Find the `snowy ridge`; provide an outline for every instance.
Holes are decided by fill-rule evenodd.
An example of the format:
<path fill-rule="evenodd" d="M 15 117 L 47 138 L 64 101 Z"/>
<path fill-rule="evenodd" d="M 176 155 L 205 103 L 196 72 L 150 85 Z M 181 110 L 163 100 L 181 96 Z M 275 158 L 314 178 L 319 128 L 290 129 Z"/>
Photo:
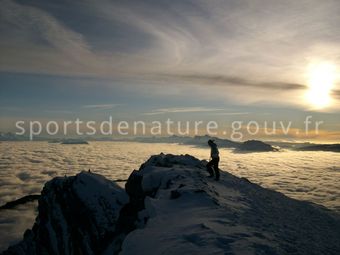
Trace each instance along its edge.
<path fill-rule="evenodd" d="M 221 173 L 221 181 L 217 182 L 207 178 L 204 163 L 190 156 L 160 155 L 150 158 L 139 171 L 143 176 L 142 186 L 144 191 L 149 193 L 153 189 L 153 196 L 145 198 L 145 211 L 141 212 L 142 217 L 149 216 L 146 226 L 130 233 L 123 243 L 122 254 L 136 254 L 139 250 L 146 254 L 311 254 L 338 254 L 340 250 L 339 238 L 340 234 L 340 224 L 339 217 L 332 215 L 322 208 L 317 207 L 312 204 L 291 199 L 280 193 L 272 191 L 251 183 L 247 180 L 238 178 L 225 172 Z"/>
<path fill-rule="evenodd" d="M 87 172 L 83 172 L 74 177 L 56 178 L 46 184 L 39 202 L 39 214 L 33 229 L 26 232 L 23 241 L 8 250 L 3 254 L 71 254 L 224 254 L 340 254 L 340 221 L 339 216 L 322 207 L 311 203 L 299 201 L 289 198 L 280 193 L 265 189 L 242 178 L 236 177 L 226 172 L 221 172 L 221 180 L 217 182 L 206 177 L 205 162 L 188 155 L 177 156 L 160 154 L 152 157 L 140 167 L 139 171 L 133 171 L 128 180 L 125 190 L 101 176 Z"/>

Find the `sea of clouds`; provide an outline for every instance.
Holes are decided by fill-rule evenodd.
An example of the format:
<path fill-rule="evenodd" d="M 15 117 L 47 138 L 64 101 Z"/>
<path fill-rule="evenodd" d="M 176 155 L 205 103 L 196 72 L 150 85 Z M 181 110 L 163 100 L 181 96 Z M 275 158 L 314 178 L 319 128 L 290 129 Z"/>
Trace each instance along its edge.
<path fill-rule="evenodd" d="M 89 170 L 101 174 L 112 180 L 119 179 L 127 179 L 132 170 L 136 169 L 153 154 L 165 153 L 180 154 L 190 154 L 201 159 L 209 159 L 209 148 L 172 144 L 147 144 L 131 142 L 92 142 L 88 145 L 66 145 L 43 142 L 2 142 L 0 157 L 0 205 L 29 194 L 39 194 L 45 182 L 56 176 L 74 175 L 82 170 Z M 256 153 L 236 153 L 227 149 L 220 149 L 221 160 L 220 167 L 223 171 L 228 171 L 238 176 L 245 177 L 252 181 L 261 185 L 278 191 L 297 199 L 310 201 L 327 207 L 339 213 L 340 209 L 340 192 L 338 185 L 340 178 L 340 153 L 326 152 L 301 152 L 291 151 Z M 4 249 L 10 244 L 20 240 L 25 229 L 30 228 L 34 222 L 34 218 L 36 214 L 36 202 L 32 202 L 12 210 L 0 210 L 0 251 Z"/>

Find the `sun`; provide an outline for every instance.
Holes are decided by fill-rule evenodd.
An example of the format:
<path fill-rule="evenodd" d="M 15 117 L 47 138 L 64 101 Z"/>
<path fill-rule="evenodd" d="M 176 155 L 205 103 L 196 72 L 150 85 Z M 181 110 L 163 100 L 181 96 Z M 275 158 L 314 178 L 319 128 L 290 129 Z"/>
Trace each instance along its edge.
<path fill-rule="evenodd" d="M 320 62 L 316 63 L 310 65 L 308 69 L 308 83 L 309 89 L 306 94 L 306 98 L 309 104 L 315 109 L 323 109 L 331 105 L 331 92 L 335 81 L 336 75 L 336 67 L 334 64 L 327 62 Z"/>

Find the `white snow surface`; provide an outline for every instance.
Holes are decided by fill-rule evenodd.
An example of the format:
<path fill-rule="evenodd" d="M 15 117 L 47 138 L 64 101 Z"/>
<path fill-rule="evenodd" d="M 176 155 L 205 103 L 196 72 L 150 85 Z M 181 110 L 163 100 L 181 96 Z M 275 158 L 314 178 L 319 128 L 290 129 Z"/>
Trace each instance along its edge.
<path fill-rule="evenodd" d="M 100 175 L 89 172 L 83 171 L 77 175 L 72 184 L 72 189 L 77 199 L 81 202 L 94 221 L 94 224 L 101 227 L 101 229 L 106 231 L 113 228 L 112 220 L 118 218 L 118 214 L 121 207 L 129 201 L 128 195 L 118 186 L 111 181 Z M 60 182 L 59 186 L 63 186 L 65 181 L 65 177 L 55 178 L 55 182 Z M 56 184 L 52 182 L 48 182 L 45 186 L 45 190 L 54 190 L 48 186 L 52 185 L 56 186 Z M 53 208 L 55 214 L 58 213 L 58 206 Z M 60 206 L 56 201 L 54 205 Z M 57 218 L 62 219 L 62 216 Z M 100 235 L 103 233 L 97 233 Z M 65 223 L 60 225 L 65 225 Z"/>
<path fill-rule="evenodd" d="M 146 224 L 142 224 L 139 228 L 131 232 L 125 239 L 122 246 L 121 255 L 146 254 L 243 254 L 340 254 L 340 225 L 339 216 L 322 207 L 306 202 L 297 201 L 277 192 L 265 189 L 244 179 L 236 177 L 226 172 L 222 172 L 220 181 L 208 178 L 205 168 L 206 163 L 188 155 L 177 156 L 160 154 L 149 159 L 139 171 L 143 176 L 142 186 L 145 193 L 154 194 L 145 198 L 145 210 L 139 213 L 141 223 L 147 218 Z"/>

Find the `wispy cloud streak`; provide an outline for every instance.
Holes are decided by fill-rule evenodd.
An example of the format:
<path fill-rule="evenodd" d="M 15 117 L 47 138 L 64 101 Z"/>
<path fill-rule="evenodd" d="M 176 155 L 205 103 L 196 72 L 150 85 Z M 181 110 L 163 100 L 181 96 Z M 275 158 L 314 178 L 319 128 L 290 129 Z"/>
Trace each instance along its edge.
<path fill-rule="evenodd" d="M 121 104 L 98 104 L 96 105 L 84 105 L 83 108 L 87 109 L 102 110 L 107 110 L 112 109 L 120 105 Z"/>
<path fill-rule="evenodd" d="M 336 99 L 340 100 L 340 90 L 333 90 L 333 93 L 332 93 Z"/>
<path fill-rule="evenodd" d="M 156 109 L 150 112 L 142 114 L 145 115 L 156 115 L 170 113 L 185 113 L 204 112 L 210 112 L 223 111 L 224 109 L 219 108 L 215 108 L 197 107 L 183 107 L 179 108 L 164 108 Z"/>
<path fill-rule="evenodd" d="M 247 87 L 267 89 L 274 90 L 298 90 L 305 89 L 308 87 L 305 85 L 296 83 L 292 83 L 276 81 L 265 81 L 261 82 L 247 79 L 241 77 L 220 75 L 200 74 L 177 74 L 173 75 L 167 75 L 166 78 L 189 82 L 191 83 L 195 83 L 209 85 L 230 86 Z"/>

